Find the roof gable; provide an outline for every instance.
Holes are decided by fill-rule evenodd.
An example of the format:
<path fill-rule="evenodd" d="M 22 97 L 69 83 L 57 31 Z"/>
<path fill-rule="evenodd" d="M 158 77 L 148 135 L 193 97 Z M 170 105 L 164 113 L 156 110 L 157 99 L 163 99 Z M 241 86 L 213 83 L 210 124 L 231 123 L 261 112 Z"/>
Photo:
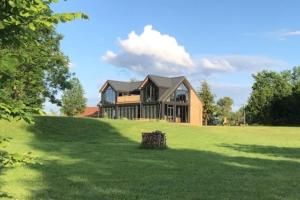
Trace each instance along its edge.
<path fill-rule="evenodd" d="M 170 88 L 172 87 L 185 78 L 184 76 L 176 77 L 164 77 L 153 75 L 148 75 L 144 80 L 141 85 L 140 88 L 141 89 L 143 88 L 149 79 L 158 87 Z"/>
<path fill-rule="evenodd" d="M 196 93 L 195 89 L 192 86 L 189 82 L 184 76 L 182 80 L 177 79 L 179 80 L 178 81 L 175 86 L 170 88 L 164 92 L 164 94 L 160 97 L 159 101 L 166 101 L 168 97 L 170 97 L 171 94 L 179 87 L 181 83 L 185 83 L 184 84 L 188 89 L 192 90 Z M 198 99 L 203 103 L 200 97 L 197 94 Z"/>
<path fill-rule="evenodd" d="M 163 93 L 159 99 L 159 101 L 165 101 L 179 86 L 185 79 L 186 81 L 185 77 L 179 78 L 178 76 L 177 78 L 173 80 L 172 87 L 170 87 Z M 190 85 L 186 86 L 189 87 L 189 86 Z"/>
<path fill-rule="evenodd" d="M 196 92 L 189 82 L 184 76 L 174 77 L 165 77 L 153 75 L 149 75 L 142 81 L 128 82 L 122 81 L 108 80 L 102 87 L 100 91 L 103 92 L 103 91 L 109 84 L 115 91 L 120 92 L 129 92 L 143 89 L 146 84 L 150 81 L 154 83 L 158 88 L 164 88 L 163 94 L 162 92 L 159 96 L 158 102 L 159 101 L 165 101 L 177 88 L 182 82 L 190 89 Z M 200 98 L 198 99 L 202 102 Z"/>
<path fill-rule="evenodd" d="M 112 80 L 108 80 L 105 85 L 101 88 L 102 93 L 103 91 L 106 87 L 106 85 L 110 85 L 115 91 L 120 92 L 128 92 L 138 90 L 139 87 L 141 83 L 141 81 L 132 82 L 118 81 Z"/>

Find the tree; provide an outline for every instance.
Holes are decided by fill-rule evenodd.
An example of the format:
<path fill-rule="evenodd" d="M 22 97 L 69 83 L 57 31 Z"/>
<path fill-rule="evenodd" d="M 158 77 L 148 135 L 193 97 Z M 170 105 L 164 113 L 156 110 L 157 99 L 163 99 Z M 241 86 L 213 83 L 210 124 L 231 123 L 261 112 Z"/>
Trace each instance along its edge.
<path fill-rule="evenodd" d="M 63 95 L 62 98 L 62 106 L 61 110 L 65 115 L 69 116 L 73 116 L 83 112 L 86 106 L 86 100 L 84 97 L 84 91 L 81 84 L 80 83 L 79 79 L 75 78 L 74 78 L 70 81 L 71 83 L 71 89 L 66 90 Z"/>
<path fill-rule="evenodd" d="M 247 112 L 247 122 L 254 123 L 264 124 L 285 125 L 300 124 L 300 94 L 299 90 L 300 86 L 300 67 L 295 67 L 291 70 L 286 70 L 281 72 L 265 71 L 260 72 L 254 76 L 255 81 L 252 87 L 252 92 L 250 97 L 246 108 Z"/>
<path fill-rule="evenodd" d="M 63 90 L 69 87 L 68 80 L 71 76 L 68 70 L 68 61 L 67 57 L 63 55 L 59 48 L 59 42 L 63 37 L 55 32 L 55 25 L 61 22 L 71 21 L 76 18 L 88 18 L 84 13 L 63 13 L 59 14 L 55 13 L 51 10 L 50 5 L 55 0 L 10 0 L 0 2 L 0 94 L 0 118 L 8 119 L 14 117 L 29 119 L 28 114 L 39 111 L 43 103 L 47 97 L 51 102 L 59 104 L 60 103 L 56 96 L 59 90 Z"/>
<path fill-rule="evenodd" d="M 228 118 L 229 118 L 232 111 L 233 100 L 229 97 L 224 97 L 220 99 L 217 102 L 217 106 L 219 114 L 222 116 L 223 120 L 223 124 L 228 123 Z"/>
<path fill-rule="evenodd" d="M 282 96 L 281 98 L 276 98 L 272 99 L 271 104 L 271 109 L 270 114 L 273 118 L 272 120 L 272 124 L 279 125 L 299 125 L 300 123 L 300 67 L 295 67 L 291 70 L 285 71 L 284 72 L 289 79 L 286 80 L 288 84 L 289 84 L 291 88 L 291 92 L 287 95 Z"/>
<path fill-rule="evenodd" d="M 68 80 L 70 76 L 68 69 L 68 59 L 60 50 L 59 43 L 63 37 L 55 32 L 55 25 L 61 22 L 71 21 L 77 18 L 87 19 L 86 15 L 82 13 L 53 13 L 50 7 L 51 3 L 59 1 L 57 0 L 2 0 L 0 3 L 0 97 L 0 119 L 10 120 L 12 118 L 23 119 L 27 122 L 33 121 L 29 114 L 36 113 L 41 113 L 41 108 L 45 98 L 49 98 L 51 102 L 59 104 L 59 100 L 55 96 L 59 90 L 63 90 L 69 87 Z M 26 157 L 17 156 L 4 150 L 0 149 L 0 166 L 26 161 Z M 1 142 L 4 149 L 3 141 L 7 141 L 7 138 L 0 138 L 0 147 L 1 149 Z"/>
<path fill-rule="evenodd" d="M 198 93 L 198 94 L 202 100 L 203 104 L 204 102 L 203 111 L 203 116 L 204 124 L 206 125 L 211 124 L 212 120 L 213 120 L 213 116 L 216 109 L 215 110 L 214 99 L 214 95 L 213 95 L 209 86 L 207 82 L 205 81 L 204 80 L 201 84 L 201 87 L 199 92 Z"/>
<path fill-rule="evenodd" d="M 296 93 L 300 92 L 300 66 L 296 67 L 294 67 L 291 73 L 291 76 L 293 88 L 293 92 Z"/>
<path fill-rule="evenodd" d="M 240 109 L 234 112 L 231 112 L 229 118 L 229 123 L 232 125 L 238 125 L 245 124 L 246 121 L 245 116 L 245 106 L 242 106 Z"/>

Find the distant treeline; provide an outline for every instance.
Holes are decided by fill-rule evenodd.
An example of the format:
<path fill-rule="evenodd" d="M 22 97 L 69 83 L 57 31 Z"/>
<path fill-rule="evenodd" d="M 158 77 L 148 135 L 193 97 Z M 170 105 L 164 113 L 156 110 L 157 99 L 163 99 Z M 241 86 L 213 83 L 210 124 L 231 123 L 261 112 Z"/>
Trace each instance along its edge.
<path fill-rule="evenodd" d="M 246 109 L 246 113 L 247 123 L 252 124 L 289 125 L 300 125 L 300 65 L 299 67 L 295 67 L 291 70 L 286 70 L 281 72 L 269 71 L 263 70 L 265 71 L 260 72 L 253 76 L 255 81 L 252 87 L 252 92 L 247 104 Z"/>

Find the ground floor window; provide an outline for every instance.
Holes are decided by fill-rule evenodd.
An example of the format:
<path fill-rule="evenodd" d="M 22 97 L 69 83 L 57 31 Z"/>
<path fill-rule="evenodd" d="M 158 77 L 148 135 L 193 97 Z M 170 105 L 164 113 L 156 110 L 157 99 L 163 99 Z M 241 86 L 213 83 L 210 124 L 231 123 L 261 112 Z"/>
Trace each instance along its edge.
<path fill-rule="evenodd" d="M 164 111 L 165 118 L 167 121 L 174 122 L 187 123 L 189 121 L 188 114 L 188 106 L 186 105 L 169 105 L 167 104 L 163 107 L 165 108 Z"/>
<path fill-rule="evenodd" d="M 125 105 L 113 107 L 106 107 L 102 108 L 103 116 L 103 117 L 114 118 L 119 118 L 136 119 L 140 118 L 153 119 L 159 119 L 161 115 L 162 114 L 167 121 L 173 122 L 188 123 L 189 121 L 189 109 L 188 105 L 165 104 L 164 106 L 164 110 L 160 111 L 160 105 L 158 104 L 150 104 L 148 105 L 131 105 L 125 106 Z"/>
<path fill-rule="evenodd" d="M 143 105 L 142 110 L 142 117 L 144 118 L 151 119 L 155 119 L 159 118 L 159 105 Z"/>
<path fill-rule="evenodd" d="M 107 108 L 103 108 L 103 117 L 111 118 L 115 118 L 115 108 L 113 107 L 109 107 Z"/>
<path fill-rule="evenodd" d="M 132 105 L 134 106 L 119 106 L 117 109 L 117 117 L 120 118 L 135 119 L 140 117 L 140 106 L 136 105 Z"/>
<path fill-rule="evenodd" d="M 174 120 L 174 110 L 173 105 L 165 105 L 165 112 L 164 114 L 167 121 L 173 122 Z"/>
<path fill-rule="evenodd" d="M 176 109 L 176 120 L 177 122 L 186 123 L 188 122 L 188 106 L 178 106 L 177 104 Z"/>

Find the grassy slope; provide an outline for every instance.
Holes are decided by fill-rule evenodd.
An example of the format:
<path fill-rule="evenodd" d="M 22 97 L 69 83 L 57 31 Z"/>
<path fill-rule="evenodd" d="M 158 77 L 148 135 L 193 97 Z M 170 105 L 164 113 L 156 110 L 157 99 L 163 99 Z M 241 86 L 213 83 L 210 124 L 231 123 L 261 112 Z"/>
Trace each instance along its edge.
<path fill-rule="evenodd" d="M 41 161 L 43 165 L 28 165 L 0 171 L 0 190 L 17 199 L 135 199 L 231 199 L 281 199 L 296 200 L 300 199 L 300 128 L 270 127 L 197 127 L 159 122 L 143 122 L 120 120 L 115 121 L 72 118 L 39 117 L 35 125 L 30 126 L 23 123 L 8 123 L 0 120 L 0 136 L 13 136 L 9 149 L 14 152 L 21 152 L 32 151 L 34 156 Z M 154 150 L 143 150 L 138 148 L 141 131 L 159 129 L 167 133 L 167 142 L 170 148 L 162 151 Z"/>

